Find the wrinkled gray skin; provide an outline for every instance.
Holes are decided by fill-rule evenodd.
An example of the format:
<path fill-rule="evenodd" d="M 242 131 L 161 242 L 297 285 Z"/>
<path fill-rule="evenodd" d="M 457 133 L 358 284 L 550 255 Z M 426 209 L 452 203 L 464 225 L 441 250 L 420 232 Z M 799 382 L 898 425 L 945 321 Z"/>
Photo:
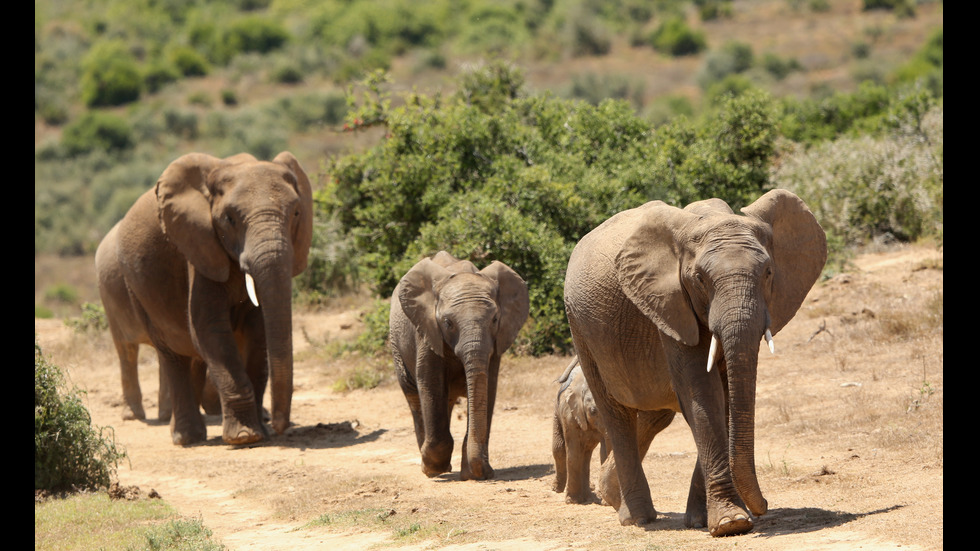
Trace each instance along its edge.
<path fill-rule="evenodd" d="M 593 450 L 600 444 L 600 461 L 605 461 L 607 455 L 604 441 L 605 435 L 592 394 L 586 382 L 576 356 L 556 382 L 560 384 L 555 405 L 552 448 L 555 461 L 556 478 L 553 487 L 553 491 L 560 492 L 567 490 L 565 503 L 585 504 L 593 501 L 590 488 L 590 466 Z"/>
<path fill-rule="evenodd" d="M 394 291 L 391 301 L 389 346 L 393 355 L 397 376 L 412 413 L 424 473 L 431 477 L 451 470 L 450 460 L 454 443 L 449 429 L 453 406 L 460 397 L 467 397 L 467 427 L 462 449 L 461 480 L 490 479 L 495 474 L 489 462 L 488 444 L 501 356 L 510 347 L 527 318 L 529 306 L 527 286 L 517 273 L 503 263 L 495 261 L 481 271 L 468 261 L 460 261 L 443 251 L 418 263 L 402 278 Z"/>
<path fill-rule="evenodd" d="M 110 329 L 120 362 L 121 380 L 124 399 L 122 418 L 126 420 L 144 420 L 146 417 L 142 402 L 142 394 L 138 377 L 138 356 L 140 344 L 152 346 L 152 342 L 139 316 L 138 306 L 132 301 L 126 286 L 123 268 L 116 249 L 107 245 L 99 248 L 96 255 L 96 262 L 99 278 L 99 288 Z M 190 374 L 195 394 L 195 402 L 203 406 L 206 414 L 221 414 L 220 402 L 213 384 L 206 378 L 206 366 L 199 358 L 191 362 Z M 172 400 L 169 379 L 165 376 L 164 369 L 159 369 L 158 421 L 169 422 L 172 414 Z M 103 242 L 113 243 L 118 240 L 116 226 L 111 229 Z"/>
<path fill-rule="evenodd" d="M 136 373 L 137 344 L 148 343 L 157 350 L 162 376 L 171 389 L 171 431 L 174 444 L 187 445 L 206 439 L 206 429 L 199 408 L 206 370 L 220 397 L 224 441 L 230 444 L 248 444 L 265 438 L 261 403 L 267 381 L 271 379 L 273 428 L 280 434 L 289 426 L 292 384 L 291 278 L 304 270 L 312 237 L 312 196 L 308 178 L 293 155 L 284 151 L 271 162 L 262 162 L 245 153 L 222 160 L 199 152 L 182 156 L 167 167 L 154 188 L 142 195 L 122 220 L 107 234 L 95 256 L 102 299 L 120 360 L 126 406 L 125 417 L 144 418 Z M 247 297 L 246 273 L 253 278 L 258 307 Z"/>
<path fill-rule="evenodd" d="M 754 416 L 757 361 L 761 339 L 768 328 L 775 335 L 795 314 L 826 261 L 826 236 L 802 200 L 786 190 L 773 190 L 742 210 L 745 216 L 736 215 L 719 198 L 698 202 L 682 210 L 657 201 L 615 215 L 583 238 L 572 253 L 566 275 L 565 300 L 573 341 L 608 435 L 612 457 L 602 465 L 599 494 L 617 510 L 622 524 L 645 524 L 657 518 L 641 462 L 655 434 L 668 425 L 675 412 L 681 412 L 691 428 L 699 455 L 692 478 L 685 520 L 689 527 L 707 527 L 713 536 L 745 533 L 754 526 L 749 511 L 758 517 L 768 510 L 758 483 L 754 462 Z M 713 366 L 708 371 L 709 346 L 714 336 L 720 339 Z"/>

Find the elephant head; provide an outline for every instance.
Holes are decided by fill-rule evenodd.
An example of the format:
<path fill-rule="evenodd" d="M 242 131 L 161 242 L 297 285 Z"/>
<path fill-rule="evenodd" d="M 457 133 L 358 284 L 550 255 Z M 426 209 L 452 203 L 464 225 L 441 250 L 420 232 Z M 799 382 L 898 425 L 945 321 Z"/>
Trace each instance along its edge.
<path fill-rule="evenodd" d="M 695 203 L 682 210 L 660 203 L 646 205 L 641 222 L 625 240 L 615 260 L 621 287 L 625 295 L 676 346 L 665 346 L 671 367 L 684 363 L 686 369 L 712 370 L 715 359 L 727 396 L 727 454 L 732 479 L 739 495 L 754 515 L 764 514 L 768 507 L 759 487 L 754 467 L 754 405 L 759 340 L 777 332 L 792 318 L 824 266 L 827 254 L 825 234 L 805 204 L 796 195 L 784 190 L 772 190 L 741 211 L 747 216 L 737 216 L 722 200 L 714 199 Z M 701 358 L 701 363 L 678 361 L 678 356 Z M 702 340 L 710 333 L 710 347 Z"/>
<path fill-rule="evenodd" d="M 223 159 L 199 153 L 185 155 L 171 163 L 159 178 L 156 189 L 160 225 L 167 238 L 187 260 L 201 284 L 192 283 L 190 302 L 193 310 L 195 302 L 205 302 L 216 311 L 237 307 L 246 298 L 261 309 L 268 368 L 271 372 L 272 418 L 274 429 L 281 434 L 289 425 L 292 385 L 291 278 L 305 269 L 312 238 L 312 199 L 310 182 L 295 157 L 286 151 L 270 162 L 259 161 L 246 153 Z M 226 389 L 236 386 L 235 373 L 219 370 L 213 374 L 225 408 L 246 407 L 243 403 L 226 403 Z M 204 324 L 213 323 L 214 331 L 198 331 L 193 337 L 198 350 L 213 347 L 208 333 L 220 333 L 215 321 L 203 320 Z M 250 407 L 261 409 L 262 395 L 257 395 Z M 209 355 L 201 351 L 211 366 Z"/>
<path fill-rule="evenodd" d="M 462 477 L 481 479 L 492 477 L 487 448 L 500 358 L 515 340 L 528 315 L 529 305 L 527 286 L 521 277 L 505 264 L 495 261 L 481 271 L 467 261 L 458 261 L 444 251 L 433 258 L 420 261 L 403 277 L 396 292 L 400 307 L 414 326 L 419 337 L 418 348 L 427 347 L 436 354 L 444 366 L 461 365 L 464 372 L 468 410 L 467 430 L 464 445 Z M 422 379 L 429 377 L 425 370 L 441 368 L 419 365 L 417 378 Z"/>

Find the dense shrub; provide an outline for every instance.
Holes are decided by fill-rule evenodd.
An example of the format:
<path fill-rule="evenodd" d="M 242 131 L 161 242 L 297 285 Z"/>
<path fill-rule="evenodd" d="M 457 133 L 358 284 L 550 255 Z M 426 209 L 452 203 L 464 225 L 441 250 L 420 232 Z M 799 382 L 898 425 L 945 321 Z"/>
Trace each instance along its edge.
<path fill-rule="evenodd" d="M 81 402 L 76 389 L 68 388 L 60 369 L 45 359 L 39 346 L 35 341 L 35 490 L 63 491 L 77 489 L 96 489 L 108 487 L 119 460 L 125 457 L 125 453 L 117 449 L 111 429 L 92 427 L 89 413 Z"/>
<path fill-rule="evenodd" d="M 894 123 L 885 135 L 878 137 L 866 135 L 855 137 L 846 136 L 807 148 L 797 147 L 786 154 L 772 177 L 775 185 L 793 190 L 805 199 L 827 233 L 831 243 L 842 247 L 862 244 L 885 235 L 907 241 L 933 235 L 942 241 L 943 213 L 943 109 L 939 104 L 923 112 L 921 102 L 907 101 L 917 106 L 892 111 L 889 117 Z"/>
<path fill-rule="evenodd" d="M 205 57 L 191 47 L 184 46 L 180 46 L 172 49 L 169 53 L 168 57 L 171 62 L 183 76 L 193 77 L 198 76 L 204 76 L 210 72 L 210 67 Z"/>
<path fill-rule="evenodd" d="M 99 43 L 87 54 L 82 63 L 83 70 L 81 80 L 82 99 L 87 106 L 111 106 L 125 104 L 139 99 L 143 86 L 142 75 L 139 65 L 122 42 L 108 41 Z"/>
<path fill-rule="evenodd" d="M 655 50 L 674 56 L 681 56 L 697 54 L 706 48 L 707 42 L 704 33 L 690 28 L 682 18 L 674 17 L 663 22 L 650 34 L 650 43 Z"/>
<path fill-rule="evenodd" d="M 799 100 L 787 99 L 782 102 L 783 110 L 781 125 L 782 134 L 793 141 L 812 143 L 835 138 L 842 135 L 853 135 L 869 131 L 873 132 L 882 127 L 880 123 L 881 118 L 887 111 L 892 93 L 887 87 L 869 82 L 865 82 L 854 93 L 838 93 L 822 99 L 807 99 Z"/>
<path fill-rule="evenodd" d="M 369 83 L 371 93 L 348 117 L 349 128 L 384 125 L 385 139 L 367 152 L 333 160 L 323 215 L 337 218 L 359 252 L 361 272 L 380 298 L 389 296 L 399 277 L 422 257 L 443 250 L 483 266 L 496 259 L 509 264 L 529 282 L 532 315 L 517 348 L 534 353 L 568 350 L 570 344 L 562 297 L 563 277 L 569 253 L 582 236 L 613 214 L 655 198 L 677 203 L 718 195 L 737 207 L 755 199 L 765 186 L 775 127 L 770 98 L 758 93 L 727 101 L 708 122 L 696 125 L 681 121 L 656 131 L 625 102 L 608 100 L 596 105 L 522 93 L 522 74 L 499 63 L 462 76 L 458 93 L 448 98 L 409 95 L 404 106 L 392 108 L 377 79 Z"/>
<path fill-rule="evenodd" d="M 151 93 L 155 93 L 168 84 L 177 81 L 181 77 L 181 73 L 171 63 L 161 60 L 157 60 L 147 65 L 143 70 L 143 81 L 147 91 Z"/>
<path fill-rule="evenodd" d="M 97 150 L 108 152 L 114 152 L 130 148 L 133 144 L 132 130 L 125 120 L 115 115 L 96 111 L 90 111 L 83 114 L 79 119 L 65 126 L 60 143 L 68 155 L 78 155 Z"/>
<path fill-rule="evenodd" d="M 267 17 L 255 15 L 243 17 L 233 22 L 227 30 L 223 38 L 229 51 L 235 54 L 243 52 L 249 52 L 268 53 L 283 46 L 289 40 L 289 33 L 283 26 Z"/>

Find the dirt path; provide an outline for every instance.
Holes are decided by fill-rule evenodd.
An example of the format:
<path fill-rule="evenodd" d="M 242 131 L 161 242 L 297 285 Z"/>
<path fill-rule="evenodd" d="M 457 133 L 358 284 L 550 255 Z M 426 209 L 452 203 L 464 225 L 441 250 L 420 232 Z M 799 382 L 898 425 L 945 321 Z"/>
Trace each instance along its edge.
<path fill-rule="evenodd" d="M 356 311 L 297 314 L 294 321 L 297 362 L 293 411 L 294 428 L 264 445 L 236 450 L 221 443 L 218 418 L 209 419 L 209 441 L 184 449 L 171 445 L 166 425 L 121 420 L 118 369 L 108 336 L 74 336 L 58 321 L 35 320 L 35 333 L 48 359 L 70 370 L 72 381 L 85 390 L 95 424 L 112 426 L 130 459 L 119 471 L 120 483 L 156 491 L 186 516 L 199 517 L 232 550 L 366 549 L 373 546 L 402 549 L 705 549 L 818 550 L 939 549 L 943 548 L 943 360 L 941 251 L 915 248 L 859 257 L 855 270 L 817 286 L 796 318 L 776 337 L 777 355 L 760 354 L 756 450 L 761 485 L 771 507 L 750 535 L 718 540 L 683 526 L 683 513 L 696 451 L 688 429 L 680 417 L 657 438 L 644 464 L 660 519 L 647 529 L 620 526 L 612 509 L 598 504 L 568 505 L 551 488 L 554 473 L 550 447 L 555 378 L 565 366 L 566 357 L 505 359 L 491 438 L 490 456 L 498 478 L 485 482 L 459 482 L 457 472 L 430 480 L 422 474 L 407 404 L 390 375 L 378 388 L 341 393 L 330 390 L 337 379 L 364 359 L 328 357 L 332 342 L 348 338 L 360 328 Z M 157 370 L 154 355 L 144 349 L 140 374 L 147 413 L 156 415 Z M 457 407 L 455 470 L 466 415 Z"/>

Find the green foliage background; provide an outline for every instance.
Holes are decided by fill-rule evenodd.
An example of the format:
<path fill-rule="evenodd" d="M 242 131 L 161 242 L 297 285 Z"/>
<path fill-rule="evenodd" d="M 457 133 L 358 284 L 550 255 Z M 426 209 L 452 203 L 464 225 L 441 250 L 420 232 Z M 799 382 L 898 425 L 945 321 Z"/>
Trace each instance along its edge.
<path fill-rule="evenodd" d="M 58 129 L 55 139 L 35 141 L 35 254 L 86 255 L 175 156 L 194 149 L 222 156 L 247 151 L 261 158 L 346 128 L 357 148 L 323 151 L 306 170 L 330 175 L 318 181 L 315 233 L 309 269 L 297 279 L 297 292 L 312 303 L 368 285 L 381 300 L 371 319 L 384 320 L 383 305 L 401 274 L 423 256 L 444 249 L 482 265 L 498 259 L 514 267 L 531 285 L 532 315 L 517 348 L 533 354 L 567 350 L 569 344 L 561 297 L 565 261 L 579 238 L 614 213 L 656 198 L 678 206 L 707 197 L 721 197 L 737 209 L 774 186 L 791 188 L 807 201 L 828 233 L 836 266 L 846 261 L 847 248 L 876 239 L 942 238 L 943 28 L 939 28 L 907 62 L 888 73 L 870 72 L 852 92 L 815 88 L 810 95 L 778 97 L 765 90 L 805 68 L 796 60 L 734 40 L 716 44 L 701 23 L 732 17 L 732 3 L 721 0 L 472 0 L 465 2 L 258 0 L 110 0 L 100 3 L 36 1 L 35 7 L 35 125 Z M 631 48 L 655 48 L 666 55 L 702 56 L 700 103 L 685 96 L 662 97 L 644 106 L 644 83 L 624 75 L 577 74 L 566 87 L 549 92 L 529 90 L 519 65 L 500 62 L 470 66 L 438 92 L 419 93 L 384 78 L 394 61 L 413 59 L 418 71 L 446 71 L 449 55 L 558 64 L 580 57 L 609 55 L 617 37 L 628 37 Z M 914 18 L 908 2 L 864 2 L 864 8 Z M 357 347 L 377 349 L 385 333 L 379 321 Z M 872 43 L 855 44 L 855 57 L 874 56 L 874 29 L 865 30 Z M 251 90 L 265 86 L 277 91 L 257 101 Z M 830 8 L 825 2 L 805 4 L 815 14 Z M 788 10 L 804 10 L 802 2 L 789 1 Z"/>

